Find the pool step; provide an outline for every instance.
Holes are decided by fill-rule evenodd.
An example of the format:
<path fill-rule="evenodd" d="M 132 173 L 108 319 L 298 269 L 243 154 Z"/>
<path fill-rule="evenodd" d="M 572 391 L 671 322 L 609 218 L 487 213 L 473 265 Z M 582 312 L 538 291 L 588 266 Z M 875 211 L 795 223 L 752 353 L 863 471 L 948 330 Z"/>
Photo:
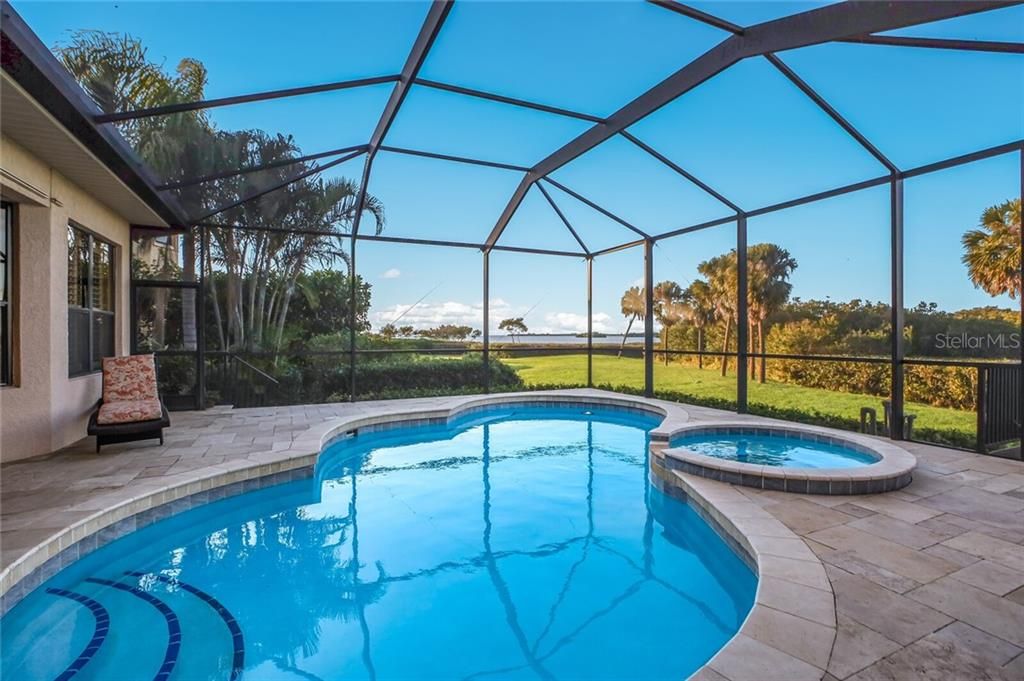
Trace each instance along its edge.
<path fill-rule="evenodd" d="M 157 573 L 130 571 L 123 574 L 131 580 L 124 581 L 95 577 L 83 579 L 83 583 L 102 587 L 97 591 L 86 589 L 89 595 L 66 589 L 48 588 L 47 593 L 57 597 L 74 601 L 89 610 L 96 623 L 90 639 L 76 658 L 56 677 L 54 681 L 72 681 L 102 650 L 113 625 L 122 627 L 118 631 L 122 637 L 131 629 L 133 617 L 129 615 L 123 619 L 124 608 L 151 607 L 162 617 L 166 627 L 166 647 L 153 681 L 172 681 L 175 670 L 180 669 L 182 673 L 189 674 L 188 665 L 180 665 L 182 648 L 182 621 L 171 605 L 180 594 L 187 593 L 199 600 L 224 624 L 230 636 L 232 650 L 229 681 L 238 681 L 244 668 L 245 654 L 244 636 L 240 626 L 229 610 L 216 598 L 199 588 L 173 577 Z M 137 648 L 125 650 L 123 645 L 104 653 L 103 660 L 96 660 L 101 669 L 110 664 L 121 666 L 139 663 L 112 659 L 110 655 L 137 654 Z M 105 605 L 100 602 L 105 589 L 111 589 L 134 598 L 140 606 L 126 605 L 124 599 Z M 188 606 L 179 612 L 192 612 L 185 618 L 200 616 L 208 619 L 211 615 L 202 615 Z M 169 598 L 153 592 L 153 585 L 166 587 Z M 200 648 L 209 644 L 210 638 L 198 636 L 190 641 L 200 641 Z M 190 643 L 191 655 L 195 655 L 195 643 Z M 176 606 L 185 607 L 179 600 Z"/>
<path fill-rule="evenodd" d="M 150 604 L 163 616 L 167 626 L 168 642 L 167 647 L 163 661 L 153 681 L 168 681 L 178 660 L 181 643 L 181 631 L 180 622 L 177 616 L 165 602 L 140 588 L 121 582 L 97 578 L 87 578 L 85 581 L 124 591 Z"/>
<path fill-rule="evenodd" d="M 89 642 L 78 656 L 61 674 L 56 677 L 56 681 L 70 681 L 93 657 L 101 648 L 109 632 L 110 622 L 110 615 L 106 608 L 97 601 L 79 593 L 59 588 L 47 588 L 47 593 L 75 601 L 89 609 L 95 620 L 95 629 Z"/>
<path fill-rule="evenodd" d="M 233 652 L 232 657 L 232 669 L 229 681 L 236 681 L 244 668 L 245 647 L 243 633 L 237 621 L 227 608 L 216 598 L 204 591 L 179 579 L 156 573 L 135 572 L 129 571 L 125 575 L 140 578 L 151 578 L 161 582 L 171 587 L 177 587 L 197 597 L 210 607 L 219 616 L 226 626 L 231 636 Z"/>

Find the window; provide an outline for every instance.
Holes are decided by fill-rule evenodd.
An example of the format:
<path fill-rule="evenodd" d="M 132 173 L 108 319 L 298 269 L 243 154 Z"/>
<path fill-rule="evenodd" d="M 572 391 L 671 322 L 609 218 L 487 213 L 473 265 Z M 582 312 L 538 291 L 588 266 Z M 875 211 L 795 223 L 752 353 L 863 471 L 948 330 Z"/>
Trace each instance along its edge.
<path fill-rule="evenodd" d="M 68 244 L 68 316 L 69 338 L 69 376 L 83 375 L 101 369 L 101 358 L 114 355 L 114 246 L 70 224 L 67 231 Z"/>
<path fill-rule="evenodd" d="M 11 284 L 13 276 L 13 205 L 6 203 L 0 203 L 0 260 L 0 385 L 8 385 L 12 383 L 13 367 L 12 316 L 10 307 L 11 295 Z"/>

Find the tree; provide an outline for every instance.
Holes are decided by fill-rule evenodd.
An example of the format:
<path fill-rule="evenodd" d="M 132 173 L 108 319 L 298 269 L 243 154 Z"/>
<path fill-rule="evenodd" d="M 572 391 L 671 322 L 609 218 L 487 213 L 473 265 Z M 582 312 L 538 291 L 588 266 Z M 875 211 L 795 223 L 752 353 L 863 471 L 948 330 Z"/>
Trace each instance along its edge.
<path fill-rule="evenodd" d="M 314 266 L 348 268 L 346 236 L 355 217 L 359 185 L 348 179 L 315 179 L 311 176 L 217 214 L 218 221 L 253 228 L 249 230 L 211 229 L 206 275 L 211 288 L 213 340 L 222 349 L 280 349 L 290 307 L 302 274 Z M 317 167 L 309 163 L 285 164 L 302 154 L 290 136 L 254 130 L 231 132 L 217 130 L 203 109 L 132 120 L 116 124 L 123 135 L 164 181 L 187 180 L 230 169 L 276 164 L 272 169 L 224 177 L 175 190 L 176 198 L 190 216 L 198 218 Z M 208 74 L 201 61 L 182 59 L 173 75 L 148 58 L 145 47 L 133 36 L 81 30 L 56 49 L 62 62 L 101 108 L 107 112 L 202 100 Z M 383 207 L 375 197 L 367 196 L 364 207 L 380 233 L 385 224 Z M 187 267 L 195 262 L 194 234 L 188 233 L 185 245 Z M 194 290 L 187 289 L 182 292 L 185 314 L 194 310 Z M 224 278 L 214 277 L 215 267 L 225 274 Z M 223 298 L 216 288 L 219 284 L 225 287 Z M 321 232 L 296 234 L 295 229 Z"/>
<path fill-rule="evenodd" d="M 997 206 L 989 207 L 982 213 L 978 229 L 969 230 L 961 237 L 964 250 L 962 261 L 967 267 L 972 283 L 992 296 L 1007 294 L 1013 299 L 1018 299 L 1022 292 L 1021 215 L 1021 199 L 1011 199 Z"/>
<path fill-rule="evenodd" d="M 335 349 L 348 349 L 348 333 L 351 323 L 352 282 L 347 273 L 338 270 L 324 269 L 301 274 L 296 281 L 296 295 L 288 315 L 287 336 L 298 345 L 304 345 L 317 337 L 336 336 Z M 365 332 L 370 330 L 369 312 L 371 297 L 371 285 L 357 275 L 355 284 L 356 290 L 355 331 Z M 225 287 L 221 285 L 218 290 L 223 301 Z M 222 280 L 226 277 L 222 272 L 216 279 Z"/>
<path fill-rule="evenodd" d="M 433 328 L 423 329 L 417 333 L 420 337 L 444 340 L 462 340 L 469 336 L 472 332 L 472 327 L 467 325 L 441 324 Z"/>
<path fill-rule="evenodd" d="M 637 320 L 643 320 L 646 315 L 646 306 L 644 290 L 636 285 L 626 290 L 623 295 L 620 302 L 620 309 L 624 317 L 629 319 L 626 330 L 623 336 L 617 356 L 621 357 L 623 350 L 628 338 L 633 323 Z"/>
<path fill-rule="evenodd" d="M 394 324 L 389 323 L 382 326 L 379 331 L 379 334 L 386 339 L 391 340 L 397 335 L 398 331 Z"/>
<path fill-rule="evenodd" d="M 727 372 L 729 348 L 733 324 L 736 320 L 737 312 L 737 259 L 735 250 L 728 253 L 720 255 L 698 264 L 698 270 L 708 283 L 714 305 L 716 318 L 724 324 L 722 352 L 721 375 L 725 376 Z"/>
<path fill-rule="evenodd" d="M 771 243 L 761 243 L 748 247 L 748 316 L 751 329 L 756 331 L 757 341 L 751 333 L 751 347 L 758 347 L 761 355 L 759 381 L 763 384 L 766 380 L 765 354 L 766 350 L 766 335 L 764 329 L 765 320 L 787 302 L 793 286 L 787 279 L 797 266 L 797 262 L 787 250 Z M 752 358 L 750 376 L 754 376 L 755 362 Z"/>
<path fill-rule="evenodd" d="M 679 284 L 673 281 L 666 280 L 657 284 L 654 288 L 653 293 L 654 313 L 662 327 L 664 357 L 665 365 L 669 364 L 668 346 L 670 328 L 684 319 L 684 311 L 682 305 L 683 291 Z"/>
<path fill-rule="evenodd" d="M 414 335 L 414 327 L 410 325 L 405 325 L 398 327 L 398 334 L 403 337 L 410 337 Z"/>
<path fill-rule="evenodd" d="M 680 303 L 682 318 L 695 328 L 697 333 L 698 368 L 703 368 L 704 337 L 706 327 L 714 323 L 716 319 L 716 311 L 712 292 L 708 282 L 699 279 L 694 281 L 683 291 Z"/>
<path fill-rule="evenodd" d="M 499 324 L 499 330 L 507 331 L 512 338 L 513 342 L 516 342 L 517 335 L 528 333 L 528 327 L 524 322 L 522 317 L 517 318 L 509 318 L 502 320 Z"/>

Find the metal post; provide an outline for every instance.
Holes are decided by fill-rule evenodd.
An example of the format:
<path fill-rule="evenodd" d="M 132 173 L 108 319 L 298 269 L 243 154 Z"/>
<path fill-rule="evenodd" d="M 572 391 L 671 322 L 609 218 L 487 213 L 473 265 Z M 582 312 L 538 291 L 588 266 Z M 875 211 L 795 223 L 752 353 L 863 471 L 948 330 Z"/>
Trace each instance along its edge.
<path fill-rule="evenodd" d="M 198 308 L 196 312 L 197 338 L 197 361 L 198 365 L 197 382 L 197 408 L 203 411 L 206 407 L 206 387 L 207 382 L 206 369 L 206 336 L 205 332 L 206 298 L 206 269 L 209 256 L 209 243 L 206 226 L 198 228 L 199 242 Z"/>
<path fill-rule="evenodd" d="M 904 217 L 903 178 L 895 175 L 890 182 L 891 237 L 891 401 L 890 438 L 896 440 L 903 440 L 904 406 L 904 368 L 903 361 L 905 353 L 903 333 L 905 325 L 904 286 Z"/>
<path fill-rule="evenodd" d="M 748 290 L 748 283 L 747 220 L 746 215 L 741 214 L 737 220 L 737 373 L 737 413 L 748 413 L 748 377 L 747 373 L 749 348 Z"/>
<path fill-rule="evenodd" d="M 644 396 L 653 398 L 654 390 L 654 380 L 653 376 L 654 362 L 654 346 L 653 330 L 654 318 L 653 291 L 653 240 L 647 238 L 644 242 L 644 287 L 645 307 L 644 330 Z"/>
<path fill-rule="evenodd" d="M 483 355 L 482 353 L 484 376 L 484 393 L 490 393 L 490 368 L 489 313 L 489 250 L 483 250 L 483 263 L 482 267 L 483 283 Z"/>
<path fill-rule="evenodd" d="M 349 265 L 350 281 L 349 342 L 350 402 L 356 402 L 356 381 L 355 377 L 356 369 L 356 311 L 358 295 L 358 287 L 356 269 L 356 240 L 353 235 L 350 239 L 350 261 Z"/>
<path fill-rule="evenodd" d="M 593 256 L 588 256 L 587 259 L 587 388 L 593 388 Z"/>
<path fill-rule="evenodd" d="M 976 405 L 976 433 L 975 450 L 982 455 L 986 453 L 985 439 L 984 435 L 987 425 L 987 414 L 989 406 L 988 397 L 988 372 L 987 367 L 977 366 L 976 368 L 978 375 Z"/>
<path fill-rule="evenodd" d="M 1018 337 L 1018 343 L 1020 351 L 1020 365 L 1019 369 L 1020 377 L 1019 385 L 1024 387 L 1024 337 L 1020 337 L 1024 334 L 1024 292 L 1018 292 L 1018 296 L 1020 300 L 1021 314 L 1021 320 L 1020 333 Z M 1019 175 L 1020 185 L 1020 191 L 1019 198 L 1024 203 L 1024 147 L 1022 147 L 1020 153 L 1020 171 Z M 1024 399 L 1019 399 L 1019 413 L 1018 420 L 1019 430 L 1018 435 L 1024 444 Z M 1020 229 L 1021 242 L 1020 246 L 1022 254 L 1024 254 L 1024 229 Z M 1022 257 L 1021 265 L 1022 271 L 1022 281 L 1024 281 L 1024 257 Z"/>

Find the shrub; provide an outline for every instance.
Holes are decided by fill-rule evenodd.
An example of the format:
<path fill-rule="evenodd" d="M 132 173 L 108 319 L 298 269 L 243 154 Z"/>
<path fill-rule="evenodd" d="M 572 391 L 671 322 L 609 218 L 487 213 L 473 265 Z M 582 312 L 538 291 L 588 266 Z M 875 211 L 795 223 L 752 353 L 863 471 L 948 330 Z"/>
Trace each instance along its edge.
<path fill-rule="evenodd" d="M 360 357 L 356 363 L 355 380 L 356 396 L 360 399 L 388 399 L 408 397 L 482 393 L 485 380 L 484 366 L 480 356 L 438 357 L 410 354 L 375 358 Z M 290 368 L 279 377 L 280 383 L 268 400 L 273 404 L 290 404 L 347 401 L 350 396 L 351 387 L 347 357 L 342 356 L 329 359 L 315 359 L 305 366 Z M 513 369 L 499 362 L 490 362 L 490 382 L 493 390 L 523 389 L 523 383 Z"/>

